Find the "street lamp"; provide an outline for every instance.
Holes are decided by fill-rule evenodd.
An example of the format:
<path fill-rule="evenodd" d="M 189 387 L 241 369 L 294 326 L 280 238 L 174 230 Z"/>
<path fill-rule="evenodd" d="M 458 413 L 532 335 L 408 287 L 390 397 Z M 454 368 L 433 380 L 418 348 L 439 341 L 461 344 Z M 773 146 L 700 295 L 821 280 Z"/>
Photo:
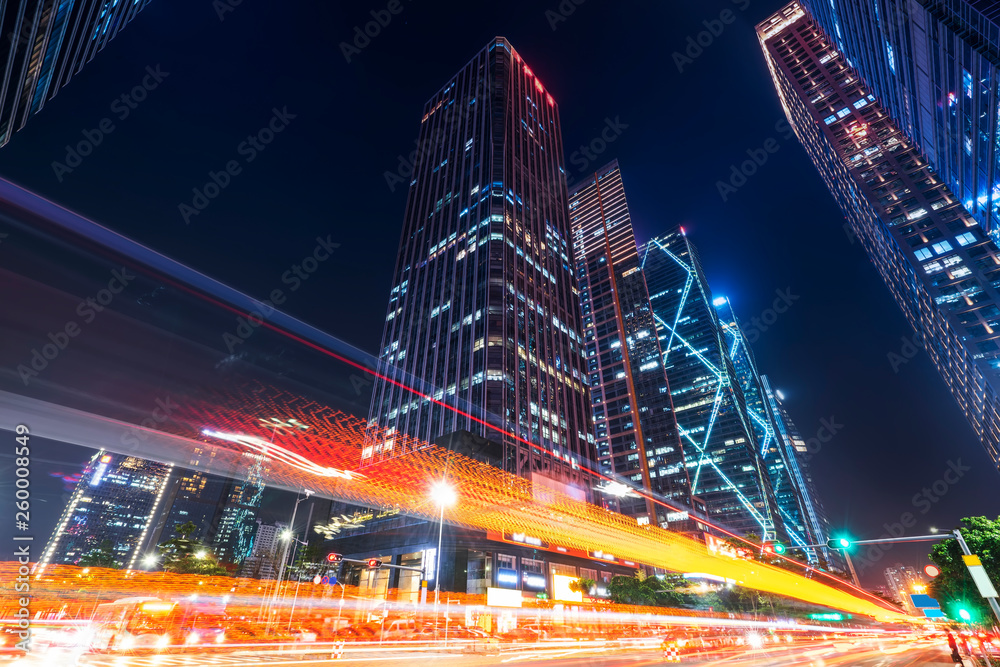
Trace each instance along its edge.
<path fill-rule="evenodd" d="M 278 601 L 280 586 L 286 565 L 288 554 L 290 538 L 294 533 L 294 526 L 298 506 L 304 500 L 308 499 L 313 493 L 311 490 L 304 489 L 304 498 L 297 498 L 294 506 L 289 528 L 283 532 L 282 537 L 286 532 L 289 538 L 284 538 L 285 543 L 280 563 L 271 604 L 272 608 Z"/>
<path fill-rule="evenodd" d="M 157 564 L 158 560 L 157 556 L 154 554 L 148 554 L 143 558 L 142 563 L 148 568 L 154 567 Z"/>
<path fill-rule="evenodd" d="M 435 586 L 435 606 L 439 604 L 440 584 L 440 565 L 442 557 L 443 520 L 445 508 L 454 505 L 457 499 L 457 495 L 454 488 L 443 479 L 433 485 L 431 492 L 431 497 L 440 508 L 439 527 L 439 536 L 436 559 Z"/>

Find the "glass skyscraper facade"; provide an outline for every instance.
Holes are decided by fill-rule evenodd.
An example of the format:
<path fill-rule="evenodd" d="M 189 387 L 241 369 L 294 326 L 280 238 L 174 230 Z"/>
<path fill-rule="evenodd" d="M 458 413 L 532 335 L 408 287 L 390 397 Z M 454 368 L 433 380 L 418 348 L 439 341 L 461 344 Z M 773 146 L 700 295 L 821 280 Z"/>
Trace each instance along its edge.
<path fill-rule="evenodd" d="M 220 561 L 240 564 L 250 555 L 253 545 L 259 510 L 264 489 L 263 480 L 265 457 L 254 454 L 243 454 L 247 467 L 238 478 L 230 480 L 224 494 L 224 506 L 219 514 L 217 531 L 214 541 L 215 554 Z"/>
<path fill-rule="evenodd" d="M 156 463 L 133 457 L 97 451 L 87 465 L 39 561 L 40 568 L 50 564 L 75 564 L 83 557 L 106 542 L 110 543 L 111 554 L 118 566 L 132 569 L 144 549 L 148 535 L 159 513 L 163 511 L 163 497 L 172 469 L 172 465 Z"/>
<path fill-rule="evenodd" d="M 569 192 L 569 204 L 584 329 L 588 381 L 593 408 L 598 460 L 601 473 L 627 478 L 631 484 L 650 490 L 686 508 L 691 508 L 690 483 L 677 427 L 648 294 L 617 160 L 581 180 Z M 607 491 L 601 499 L 606 506 L 655 524 L 665 524 L 671 511 L 637 496 L 616 497 Z"/>
<path fill-rule="evenodd" d="M 832 45 L 860 75 L 898 128 L 911 138 L 937 174 L 980 225 L 996 237 L 1000 232 L 1000 49 L 1000 5 L 993 1 L 944 0 L 933 2 L 913 2 L 902 0 L 806 0 L 803 4 L 827 36 Z"/>
<path fill-rule="evenodd" d="M 588 484 L 577 467 L 595 455 L 584 362 L 578 291 L 574 273 L 559 114 L 555 100 L 505 38 L 498 37 L 492 41 L 425 104 L 380 355 L 380 371 L 392 381 L 376 381 L 370 415 L 371 437 L 362 454 L 362 466 L 407 453 L 408 443 L 432 441 L 463 430 L 496 442 L 504 469 L 526 478 L 537 472 L 582 486 Z"/>
<path fill-rule="evenodd" d="M 752 435 L 759 455 L 764 463 L 780 517 L 791 544 L 801 546 L 817 543 L 807 523 L 803 497 L 800 489 L 801 477 L 797 469 L 797 461 L 781 436 L 776 417 L 767 396 L 767 387 L 763 377 L 759 372 L 751 349 L 728 299 L 724 297 L 717 297 L 713 300 L 722 330 L 728 356 L 732 361 L 736 379 L 742 392 Z"/>
<path fill-rule="evenodd" d="M 806 531 L 814 544 L 825 544 L 831 537 L 830 523 L 816 486 L 809 463 L 810 458 L 807 445 L 784 405 L 779 391 L 772 388 L 767 375 L 761 375 L 761 381 L 778 430 L 778 435 L 784 449 L 801 498 L 803 516 L 806 526 Z M 826 563 L 839 569 L 843 568 L 838 552 L 830 550 L 824 546 L 812 551 L 811 556 L 821 557 Z"/>
<path fill-rule="evenodd" d="M 900 130 L 868 86 L 800 3 L 794 2 L 756 27 L 778 94 L 791 125 L 907 319 L 922 338 L 924 348 L 993 461 L 1000 464 L 997 386 L 1000 363 L 1000 291 L 1000 250 L 920 152 L 916 144 Z"/>
<path fill-rule="evenodd" d="M 148 4 L 150 0 L 14 0 L 0 3 L 0 30 L 6 55 L 0 75 L 0 146 L 6 144 L 13 132 L 23 127 L 29 117 L 41 110 L 46 103 L 130 21 Z"/>
<path fill-rule="evenodd" d="M 685 452 L 691 494 L 705 504 L 708 516 L 746 533 L 754 533 L 763 539 L 787 539 L 763 459 L 759 453 L 750 414 L 733 362 L 728 353 L 728 343 L 696 251 L 680 227 L 646 243 L 642 264 L 673 404 L 675 417 Z"/>

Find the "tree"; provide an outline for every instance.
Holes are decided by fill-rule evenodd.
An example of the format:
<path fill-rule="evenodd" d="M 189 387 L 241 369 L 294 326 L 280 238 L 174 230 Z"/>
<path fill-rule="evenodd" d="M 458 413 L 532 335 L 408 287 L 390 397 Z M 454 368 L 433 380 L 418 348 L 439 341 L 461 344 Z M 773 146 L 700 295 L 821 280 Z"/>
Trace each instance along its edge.
<path fill-rule="evenodd" d="M 581 577 L 568 583 L 568 587 L 573 592 L 577 592 L 582 594 L 589 595 L 591 590 L 595 589 L 596 583 L 593 579 Z"/>
<path fill-rule="evenodd" d="M 84 567 L 120 568 L 122 564 L 116 560 L 112 542 L 109 540 L 103 540 L 96 548 L 92 549 L 84 555 L 77 561 L 77 565 Z"/>
<path fill-rule="evenodd" d="M 989 623 L 993 612 L 981 596 L 962 558 L 963 553 L 956 538 L 936 544 L 933 548 L 929 558 L 941 569 L 941 574 L 932 581 L 929 589 L 931 596 L 940 602 L 945 613 L 953 620 L 960 621 L 958 610 L 964 608 L 973 614 L 973 618 Z M 995 585 L 1000 585 L 1000 517 L 994 520 L 981 516 L 962 519 L 962 534 L 970 550 L 979 557 L 988 575 Z"/>
<path fill-rule="evenodd" d="M 609 584 L 608 593 L 614 602 L 625 604 L 655 606 L 681 606 L 690 603 L 690 597 L 679 589 L 687 587 L 687 582 L 681 575 L 669 574 L 662 577 L 654 576 L 646 576 L 643 570 L 638 570 L 635 576 L 613 576 Z"/>
<path fill-rule="evenodd" d="M 230 574 L 226 568 L 220 565 L 216 557 L 210 548 L 199 540 L 189 538 L 191 533 L 198 528 L 193 522 L 189 521 L 175 526 L 175 532 L 178 536 L 158 545 L 164 571 L 182 574 L 197 574 L 209 576 L 225 576 Z"/>

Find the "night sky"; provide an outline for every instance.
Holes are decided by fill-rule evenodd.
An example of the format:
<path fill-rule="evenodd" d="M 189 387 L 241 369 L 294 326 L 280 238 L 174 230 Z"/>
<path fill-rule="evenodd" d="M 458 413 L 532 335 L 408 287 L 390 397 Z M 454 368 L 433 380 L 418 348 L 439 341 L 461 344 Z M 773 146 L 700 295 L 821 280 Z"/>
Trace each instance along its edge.
<path fill-rule="evenodd" d="M 261 299 L 286 269 L 311 251 L 319 234 L 342 245 L 286 304 L 285 310 L 373 354 L 379 345 L 405 203 L 405 184 L 390 191 L 385 178 L 414 147 L 423 103 L 496 34 L 508 37 L 560 106 L 568 173 L 575 178 L 617 157 L 640 242 L 682 223 L 699 249 L 714 294 L 728 296 L 746 327 L 788 289 L 793 304 L 760 334 L 754 346 L 759 367 L 785 395 L 787 407 L 805 438 L 815 437 L 825 419 L 840 425 L 812 461 L 833 524 L 859 537 L 877 537 L 906 511 L 919 518 L 908 534 L 923 534 L 931 525 L 950 529 L 962 515 L 999 515 L 998 474 L 923 352 L 893 370 L 887 355 L 900 352 L 910 329 L 860 245 L 847 237 L 839 210 L 797 141 L 789 133 L 752 26 L 782 6 L 778 1 L 612 2 L 562 0 L 568 16 L 559 15 L 559 0 L 471 4 L 401 2 L 402 10 L 348 64 L 340 46 L 388 3 L 242 2 L 220 18 L 216 9 L 226 1 L 160 0 L 151 4 L 0 151 L 0 175 Z M 89 454 L 78 448 L 53 444 L 35 457 L 36 482 L 45 488 L 35 521 L 39 534 L 49 532 L 67 492 L 52 471 L 75 474 Z M 202 211 L 186 223 L 178 208 L 230 160 L 240 160 L 243 171 Z M 772 136 L 780 148 L 724 202 L 716 183 Z M 51 164 L 107 117 L 115 127 L 73 171 L 57 176 Z M 681 71 L 672 56 L 728 8 L 737 17 Z M 289 115 L 286 128 L 249 163 L 237 147 L 269 122 L 276 110 Z M 881 569 L 898 561 L 922 567 L 927 546 L 897 547 L 862 574 L 867 585 L 882 585 Z M 168 73 L 126 117 L 114 100 L 143 81 L 147 66 Z M 913 499 L 947 472 L 950 460 L 970 468 L 936 505 Z M 572 154 L 598 136 L 609 121 L 621 127 L 620 136 L 592 161 Z"/>

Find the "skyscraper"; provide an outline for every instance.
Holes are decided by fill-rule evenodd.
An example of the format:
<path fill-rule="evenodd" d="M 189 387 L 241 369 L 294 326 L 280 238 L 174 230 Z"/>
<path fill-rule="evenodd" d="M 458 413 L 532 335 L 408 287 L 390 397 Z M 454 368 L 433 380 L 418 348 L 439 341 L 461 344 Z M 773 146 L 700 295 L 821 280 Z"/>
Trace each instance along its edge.
<path fill-rule="evenodd" d="M 904 610 L 913 615 L 921 615 L 915 607 L 909 595 L 925 589 L 924 581 L 915 568 L 898 564 L 885 569 L 884 574 L 891 596 L 900 602 Z"/>
<path fill-rule="evenodd" d="M 680 227 L 646 243 L 642 267 L 649 293 L 678 428 L 684 447 L 692 495 L 704 502 L 710 516 L 741 531 L 754 533 L 763 539 L 787 539 L 763 460 L 759 454 L 746 402 L 713 301 L 711 291 L 703 273 L 696 250 Z"/>
<path fill-rule="evenodd" d="M 913 140 L 930 165 L 968 211 L 996 239 L 1000 229 L 1000 128 L 998 124 L 1000 67 L 1000 4 L 990 0 L 952 0 L 937 2 L 908 2 L 901 0 L 807 0 L 802 3 L 850 65 L 856 69 L 895 124 Z"/>
<path fill-rule="evenodd" d="M 1000 291 L 1000 250 L 922 156 L 916 145 L 896 126 L 868 86 L 799 3 L 794 2 L 756 27 L 784 111 L 802 144 L 843 211 L 853 233 L 860 240 L 956 401 L 994 462 L 1000 465 L 1000 425 L 997 418 L 1000 359 Z"/>
<path fill-rule="evenodd" d="M 655 492 L 690 509 L 692 503 L 687 469 L 673 414 L 673 408 L 645 280 L 640 269 L 639 255 L 618 164 L 615 160 L 577 183 L 569 192 L 569 206 L 583 319 L 587 372 L 594 415 L 598 461 L 602 473 L 624 476 L 633 484 Z M 666 524 L 668 510 L 635 495 L 614 497 L 624 489 L 619 485 L 605 488 L 602 494 L 606 505 L 644 521 Z"/>
<path fill-rule="evenodd" d="M 736 379 L 742 392 L 752 434 L 758 454 L 764 463 L 780 517 L 791 543 L 800 546 L 816 543 L 806 519 L 805 505 L 800 488 L 801 477 L 798 473 L 794 450 L 786 447 L 786 442 L 781 436 L 772 405 L 768 400 L 768 389 L 764 379 L 758 371 L 754 356 L 727 297 L 717 297 L 713 300 L 722 330 L 728 356 L 732 361 Z M 811 550 L 806 553 L 811 558 L 815 558 L 815 552 Z"/>
<path fill-rule="evenodd" d="M 148 4 L 149 0 L 14 0 L 0 4 L 0 24 L 6 54 L 5 65 L 0 73 L 0 146 L 5 145 L 13 132 L 23 127 L 29 117 L 41 110 L 46 103 L 130 21 Z"/>
<path fill-rule="evenodd" d="M 219 515 L 217 532 L 214 539 L 215 553 L 219 560 L 239 564 L 251 554 L 257 522 L 257 517 L 264 488 L 263 477 L 263 455 L 243 454 L 247 467 L 241 478 L 229 480 L 224 494 L 224 504 Z"/>
<path fill-rule="evenodd" d="M 156 463 L 128 456 L 108 453 L 102 450 L 95 453 L 86 467 L 39 561 L 41 568 L 51 563 L 75 564 L 84 556 L 106 543 L 110 544 L 111 555 L 119 567 L 133 568 L 142 552 L 148 534 L 162 508 L 162 499 L 172 469 L 171 465 Z"/>
<path fill-rule="evenodd" d="M 374 384 L 370 423 L 379 427 L 362 453 L 362 465 L 407 453 L 405 435 L 427 442 L 464 430 L 496 442 L 502 467 L 525 478 L 540 474 L 584 487 L 587 482 L 577 469 L 582 461 L 594 459 L 590 407 L 586 389 L 578 295 L 571 251 L 559 113 L 554 99 L 506 39 L 499 37 L 492 41 L 425 104 L 380 356 L 380 371 L 391 379 Z"/>
<path fill-rule="evenodd" d="M 832 537 L 829 520 L 814 481 L 809 463 L 808 447 L 784 406 L 780 392 L 772 388 L 767 375 L 762 375 L 761 380 L 777 429 L 779 438 L 786 453 L 786 461 L 798 491 L 801 504 L 802 518 L 805 523 L 805 530 L 814 544 L 824 544 Z M 811 551 L 815 555 L 824 559 L 827 564 L 839 569 L 843 568 L 839 554 L 823 546 Z"/>

